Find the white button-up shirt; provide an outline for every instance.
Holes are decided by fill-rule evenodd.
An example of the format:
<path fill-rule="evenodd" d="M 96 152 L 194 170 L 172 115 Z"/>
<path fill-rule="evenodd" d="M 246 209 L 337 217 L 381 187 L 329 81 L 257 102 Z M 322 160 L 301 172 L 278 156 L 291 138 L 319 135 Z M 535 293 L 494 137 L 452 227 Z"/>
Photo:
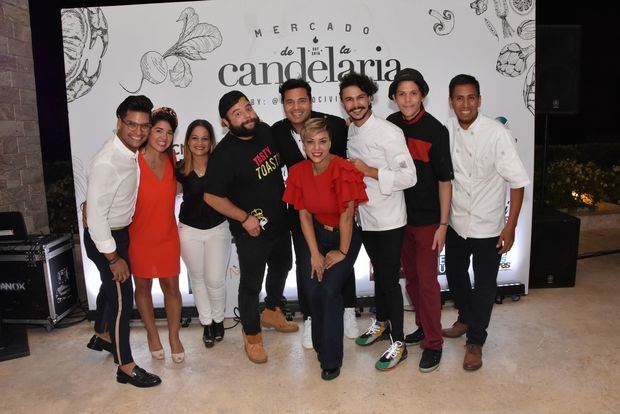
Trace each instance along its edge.
<path fill-rule="evenodd" d="M 305 159 L 307 159 L 307 155 L 306 155 L 302 140 L 301 135 L 296 132 L 297 131 L 291 130 L 291 134 L 295 141 L 302 155 Z"/>
<path fill-rule="evenodd" d="M 139 170 L 137 162 L 137 154 L 126 147 L 116 134 L 112 139 L 108 140 L 94 157 L 91 163 L 88 179 L 87 198 L 87 221 L 89 233 L 98 250 L 102 253 L 113 253 L 116 249 L 116 244 L 111 234 L 111 230 L 128 226 L 131 222 L 135 209 L 139 179 Z"/>
<path fill-rule="evenodd" d="M 362 126 L 358 127 L 352 122 L 349 127 L 347 149 L 349 158 L 361 160 L 370 167 L 378 168 L 378 181 L 370 177 L 363 177 L 369 201 L 358 207 L 360 225 L 364 231 L 381 231 L 395 229 L 406 225 L 406 210 L 403 190 L 416 184 L 417 179 L 415 166 L 407 146 L 402 130 L 393 124 L 372 114 Z"/>
<path fill-rule="evenodd" d="M 527 173 L 518 155 L 516 146 L 510 131 L 499 122 L 478 113 L 477 119 L 466 130 L 461 127 L 456 118 L 449 118 L 446 123 L 449 132 L 451 153 L 454 171 L 453 189 L 449 224 L 462 238 L 486 238 L 499 236 L 504 226 L 507 185 L 514 189 L 523 187 L 531 183 Z"/>

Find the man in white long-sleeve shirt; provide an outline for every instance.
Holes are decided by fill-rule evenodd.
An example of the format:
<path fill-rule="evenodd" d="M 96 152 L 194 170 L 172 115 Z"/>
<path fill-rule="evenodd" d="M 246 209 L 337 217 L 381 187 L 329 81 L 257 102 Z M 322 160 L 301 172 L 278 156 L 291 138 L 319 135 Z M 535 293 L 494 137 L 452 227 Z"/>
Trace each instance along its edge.
<path fill-rule="evenodd" d="M 84 243 L 88 257 L 95 263 L 100 273 L 102 284 L 101 293 L 106 300 L 98 300 L 98 304 L 107 306 L 107 332 L 98 332 L 91 340 L 87 347 L 98 350 L 105 349 L 112 350 L 115 361 L 119 366 L 117 372 L 117 382 L 128 383 L 138 387 L 151 387 L 161 383 L 161 379 L 156 375 L 147 372 L 134 363 L 129 342 L 129 321 L 133 307 L 133 288 L 128 257 L 129 236 L 128 227 L 131 222 L 135 207 L 139 178 L 139 171 L 137 161 L 137 151 L 146 139 L 151 127 L 150 116 L 153 105 L 149 98 L 141 95 L 127 97 L 117 108 L 117 134 L 104 144 L 91 163 L 88 181 L 86 214 L 88 227 L 84 229 Z M 110 343 L 106 340 L 109 333 Z"/>
<path fill-rule="evenodd" d="M 479 113 L 481 99 L 479 82 L 471 75 L 461 74 L 454 77 L 449 84 L 449 103 L 455 115 L 447 120 L 446 126 L 449 132 L 450 148 L 454 170 L 453 191 L 448 230 L 446 238 L 446 276 L 458 311 L 458 318 L 451 328 L 442 330 L 442 335 L 451 338 L 467 335 L 463 368 L 469 371 L 478 370 L 482 365 L 482 349 L 487 337 L 487 331 L 497 290 L 497 278 L 501 255 L 511 250 L 515 237 L 515 231 L 524 195 L 524 187 L 531 182 L 520 159 L 511 133 L 500 123 Z M 510 187 L 510 201 L 509 216 L 505 218 L 506 187 Z M 473 259 L 474 287 L 470 284 L 469 268 L 472 255 Z"/>
<path fill-rule="evenodd" d="M 389 335 L 392 343 L 375 364 L 376 369 L 387 370 L 395 367 L 408 356 L 404 340 L 403 325 L 403 299 L 399 282 L 400 260 L 404 231 L 407 221 L 403 190 L 416 184 L 416 170 L 405 140 L 402 130 L 386 120 L 375 117 L 372 111 L 372 97 L 378 90 L 376 83 L 367 76 L 351 72 L 343 77 L 340 84 L 340 95 L 342 103 L 351 121 L 348 136 L 348 155 L 351 162 L 365 175 L 364 180 L 369 201 L 358 207 L 359 221 L 363 231 L 363 243 L 372 263 L 375 285 L 375 301 L 377 319 L 364 334 L 357 338 L 356 343 L 362 346 L 370 345 L 380 339 L 386 339 Z"/>

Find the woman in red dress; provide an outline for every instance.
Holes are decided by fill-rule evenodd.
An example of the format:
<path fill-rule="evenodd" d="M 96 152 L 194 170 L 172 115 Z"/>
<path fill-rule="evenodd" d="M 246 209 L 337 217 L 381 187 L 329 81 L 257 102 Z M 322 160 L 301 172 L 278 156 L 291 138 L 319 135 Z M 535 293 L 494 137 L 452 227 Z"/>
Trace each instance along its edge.
<path fill-rule="evenodd" d="M 350 275 L 361 246 L 361 231 L 354 221 L 354 213 L 357 205 L 367 201 L 363 176 L 351 163 L 330 153 L 331 140 L 326 121 L 321 118 L 313 118 L 306 122 L 301 132 L 302 142 L 308 159 L 295 165 L 290 170 L 283 199 L 299 211 L 301 228 L 311 253 L 311 278 L 302 281 L 312 315 L 312 342 L 322 367 L 321 379 L 331 380 L 339 375 L 343 357 L 343 317 L 344 307 L 342 288 Z"/>
<path fill-rule="evenodd" d="M 140 150 L 138 156 L 140 179 L 135 212 L 129 230 L 131 242 L 129 248 L 131 268 L 135 283 L 135 297 L 136 305 L 146 329 L 149 349 L 155 359 L 164 359 L 164 351 L 155 322 L 151 290 L 153 278 L 157 278 L 163 294 L 169 333 L 169 340 L 173 362 L 181 363 L 184 359 L 184 349 L 179 337 L 182 302 L 179 286 L 180 260 L 180 244 L 174 211 L 177 185 L 173 167 L 172 141 L 178 122 L 175 112 L 169 108 L 158 108 L 153 111 L 151 119 L 152 127 L 146 143 Z"/>

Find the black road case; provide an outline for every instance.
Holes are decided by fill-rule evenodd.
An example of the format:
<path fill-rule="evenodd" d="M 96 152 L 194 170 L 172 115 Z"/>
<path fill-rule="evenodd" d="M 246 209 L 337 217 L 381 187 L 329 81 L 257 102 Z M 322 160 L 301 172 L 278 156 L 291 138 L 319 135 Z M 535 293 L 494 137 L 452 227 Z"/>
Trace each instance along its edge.
<path fill-rule="evenodd" d="M 51 235 L 31 236 L 25 241 L 0 243 L 0 302 L 3 309 L 4 322 L 42 324 L 49 330 L 76 307 L 79 301 L 76 283 L 73 255 L 73 240 L 70 234 L 64 235 Z"/>

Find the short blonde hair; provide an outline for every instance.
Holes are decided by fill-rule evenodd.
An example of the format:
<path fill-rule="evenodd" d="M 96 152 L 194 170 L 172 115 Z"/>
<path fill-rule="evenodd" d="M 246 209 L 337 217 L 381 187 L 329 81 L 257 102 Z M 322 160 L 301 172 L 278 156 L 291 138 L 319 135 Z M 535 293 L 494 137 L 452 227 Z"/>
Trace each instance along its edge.
<path fill-rule="evenodd" d="M 311 118 L 305 122 L 300 134 L 303 141 L 304 139 L 310 138 L 321 132 L 326 131 L 331 141 L 331 135 L 329 131 L 326 119 L 322 118 Z"/>

